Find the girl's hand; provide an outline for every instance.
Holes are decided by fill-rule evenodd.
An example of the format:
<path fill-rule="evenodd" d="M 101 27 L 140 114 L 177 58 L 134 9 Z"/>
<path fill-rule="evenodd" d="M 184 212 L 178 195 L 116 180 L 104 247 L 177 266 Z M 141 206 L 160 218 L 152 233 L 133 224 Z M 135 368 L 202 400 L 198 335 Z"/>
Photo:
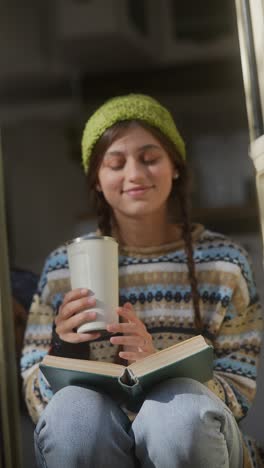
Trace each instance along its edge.
<path fill-rule="evenodd" d="M 95 312 L 86 310 L 96 306 L 96 299 L 88 289 L 74 289 L 66 294 L 55 319 L 56 331 L 61 340 L 73 343 L 78 343 L 95 340 L 100 336 L 100 332 L 82 333 L 76 333 L 77 328 L 84 323 L 95 320 L 96 316 Z"/>
<path fill-rule="evenodd" d="M 112 324 L 108 325 L 107 330 L 112 333 L 122 333 L 124 336 L 115 336 L 110 338 L 110 343 L 117 345 L 123 345 L 123 351 L 119 351 L 119 356 L 123 359 L 130 361 L 136 361 L 156 352 L 152 342 L 152 336 L 148 332 L 143 322 L 139 319 L 136 316 L 132 306 L 129 302 L 122 307 L 117 308 L 117 314 L 124 318 L 124 322 L 117 324 Z"/>

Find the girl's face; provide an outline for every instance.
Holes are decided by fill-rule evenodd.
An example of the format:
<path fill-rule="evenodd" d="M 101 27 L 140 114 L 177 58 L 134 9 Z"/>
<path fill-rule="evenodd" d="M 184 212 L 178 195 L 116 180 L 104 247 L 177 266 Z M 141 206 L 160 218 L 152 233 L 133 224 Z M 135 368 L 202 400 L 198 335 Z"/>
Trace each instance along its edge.
<path fill-rule="evenodd" d="M 167 200 L 172 188 L 172 182 L 173 176 L 177 174 L 177 170 L 173 165 L 168 155 L 159 142 L 154 136 L 142 127 L 138 125 L 127 130 L 121 137 L 117 139 L 109 146 L 104 155 L 98 174 L 98 179 L 97 190 L 102 191 L 106 200 L 111 207 L 117 220 L 124 217 L 140 218 L 152 214 L 156 215 L 160 213 L 161 217 L 167 210 Z"/>

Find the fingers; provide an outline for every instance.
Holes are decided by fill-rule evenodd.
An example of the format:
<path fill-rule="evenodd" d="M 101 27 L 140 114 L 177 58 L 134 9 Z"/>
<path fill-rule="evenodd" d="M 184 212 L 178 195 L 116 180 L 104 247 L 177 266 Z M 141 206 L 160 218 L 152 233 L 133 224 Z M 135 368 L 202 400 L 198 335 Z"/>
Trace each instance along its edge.
<path fill-rule="evenodd" d="M 84 288 L 77 288 L 75 289 L 74 289 L 65 294 L 64 299 L 62 305 L 63 305 L 73 300 L 78 299 L 83 297 L 92 296 L 93 294 L 91 290 Z"/>
<path fill-rule="evenodd" d="M 142 323 L 136 316 L 132 306 L 130 303 L 126 303 L 123 307 L 119 307 L 117 310 L 118 315 L 119 315 L 130 321 L 137 323 L 138 322 Z"/>
<path fill-rule="evenodd" d="M 117 313 L 126 321 L 116 324 L 112 324 L 107 327 L 107 331 L 114 333 L 120 333 L 122 336 L 112 336 L 109 341 L 114 345 L 119 345 L 123 346 L 123 350 L 119 352 L 119 356 L 129 362 L 137 361 L 156 352 L 155 348 L 154 348 L 151 334 L 149 334 L 143 322 L 137 317 L 131 304 L 127 303 L 122 307 L 118 308 Z"/>
<path fill-rule="evenodd" d="M 96 319 L 96 313 L 89 309 L 96 305 L 96 300 L 92 292 L 87 289 L 78 288 L 71 291 L 66 294 L 62 303 L 59 309 L 59 312 L 55 319 L 56 332 L 61 339 L 72 343 L 76 343 L 93 340 L 97 338 L 102 334 L 98 333 L 88 333 L 82 334 L 75 331 L 79 326 L 85 323 Z"/>
<path fill-rule="evenodd" d="M 59 315 L 66 319 L 72 315 L 84 309 L 89 307 L 93 307 L 96 303 L 95 297 L 89 290 L 85 289 L 74 289 L 66 294 L 62 303 L 59 310 Z"/>
<path fill-rule="evenodd" d="M 87 322 L 95 320 L 96 316 L 96 313 L 91 311 L 85 311 L 77 314 L 73 316 L 66 320 L 59 320 L 58 316 L 55 320 L 57 334 L 60 336 L 66 333 L 72 332 L 72 330 L 76 329 L 81 325 Z"/>
<path fill-rule="evenodd" d="M 100 337 L 101 333 L 99 332 L 81 333 L 73 331 L 75 329 L 69 329 L 65 328 L 58 326 L 60 327 L 57 327 L 56 331 L 59 336 L 61 340 L 72 343 L 78 343 L 90 341 L 94 340 Z M 81 325 L 83 323 L 87 323 L 87 320 L 86 320 L 79 324 Z"/>
<path fill-rule="evenodd" d="M 79 299 L 76 299 L 61 305 L 59 312 L 59 316 L 65 320 L 66 320 L 73 315 L 82 311 L 85 309 L 93 307 L 96 305 L 96 301 L 94 297 L 91 297 L 87 296 Z"/>
<path fill-rule="evenodd" d="M 102 335 L 98 332 L 93 332 L 91 333 L 68 333 L 67 336 L 67 340 L 63 340 L 74 344 L 90 341 L 94 340 L 100 337 Z"/>
<path fill-rule="evenodd" d="M 142 347 L 147 345 L 152 339 L 151 335 L 148 333 L 144 324 L 136 315 L 131 304 L 127 303 L 124 306 L 117 309 L 117 313 L 121 316 L 125 318 L 127 321 L 119 323 L 111 324 L 107 326 L 107 330 L 111 333 L 119 333 L 124 336 L 119 336 L 111 337 L 110 340 L 113 344 L 125 345 L 137 347 Z"/>
<path fill-rule="evenodd" d="M 148 343 L 147 337 L 135 335 L 130 335 L 132 336 L 115 336 L 110 338 L 110 342 L 115 345 L 124 345 L 136 347 L 144 348 Z"/>
<path fill-rule="evenodd" d="M 124 322 L 124 323 L 111 324 L 107 326 L 107 331 L 111 332 L 109 333 L 114 333 L 135 334 L 138 328 L 136 323 L 128 323 Z"/>
<path fill-rule="evenodd" d="M 107 330 L 112 333 L 136 333 L 136 330 L 143 327 L 145 331 L 145 327 L 143 323 L 140 319 L 138 319 L 134 312 L 133 307 L 130 303 L 126 303 L 123 307 L 119 307 L 117 310 L 118 315 L 122 317 L 127 320 L 117 324 L 112 324 L 108 325 Z"/>
<path fill-rule="evenodd" d="M 148 352 L 126 351 L 121 351 L 120 353 L 119 351 L 119 356 L 123 359 L 129 361 L 136 361 L 148 356 L 153 353 Z"/>

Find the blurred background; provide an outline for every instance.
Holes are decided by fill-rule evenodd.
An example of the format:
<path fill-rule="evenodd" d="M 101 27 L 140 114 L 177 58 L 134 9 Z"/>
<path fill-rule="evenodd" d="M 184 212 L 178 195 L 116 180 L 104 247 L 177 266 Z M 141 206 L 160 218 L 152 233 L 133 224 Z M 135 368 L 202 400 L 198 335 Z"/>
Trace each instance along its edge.
<path fill-rule="evenodd" d="M 15 270 L 20 269 L 40 275 L 46 255 L 63 242 L 94 228 L 95 222 L 91 205 L 86 193 L 86 186 L 80 159 L 80 140 L 84 124 L 93 111 L 109 97 L 130 92 L 143 92 L 153 96 L 170 109 L 186 142 L 188 158 L 193 176 L 193 220 L 200 222 L 210 229 L 225 233 L 245 247 L 250 253 L 262 302 L 264 305 L 264 279 L 262 263 L 262 246 L 255 186 L 255 171 L 248 156 L 249 136 L 236 19 L 235 2 L 228 0 L 121 0 L 48 0 L 44 2 L 9 0 L 2 0 L 0 23 L 0 119 L 5 175 L 6 205 L 11 268 Z M 261 421 L 264 416 L 264 408 L 260 396 L 264 388 L 264 358 L 262 358 L 257 397 L 254 405 L 244 424 L 245 430 L 264 443 Z M 23 432 L 23 443 L 31 452 L 30 425 L 24 414 L 21 423 L 29 429 Z M 25 466 L 31 466 L 29 460 L 25 461 Z"/>

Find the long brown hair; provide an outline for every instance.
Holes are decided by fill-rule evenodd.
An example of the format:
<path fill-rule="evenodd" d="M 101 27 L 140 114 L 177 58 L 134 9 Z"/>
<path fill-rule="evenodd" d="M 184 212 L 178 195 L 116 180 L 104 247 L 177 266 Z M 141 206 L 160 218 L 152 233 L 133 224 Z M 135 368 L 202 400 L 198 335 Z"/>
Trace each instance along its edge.
<path fill-rule="evenodd" d="M 93 195 L 98 219 L 98 227 L 103 235 L 111 235 L 113 218 L 111 208 L 105 199 L 103 193 L 96 190 L 96 185 L 98 181 L 98 172 L 104 155 L 109 146 L 127 130 L 135 125 L 139 125 L 152 134 L 160 143 L 177 169 L 179 174 L 179 178 L 173 181 L 172 189 L 168 200 L 169 206 L 169 213 L 174 220 L 180 218 L 182 225 L 182 233 L 185 244 L 189 277 L 191 288 L 192 298 L 195 315 L 195 324 L 197 331 L 201 332 L 202 325 L 199 302 L 199 295 L 193 255 L 192 234 L 191 236 L 192 228 L 190 217 L 190 178 L 188 169 L 186 164 L 176 150 L 172 142 L 158 129 L 149 125 L 142 121 L 134 120 L 120 121 L 108 129 L 98 141 L 93 150 L 91 157 L 87 176 L 88 188 Z"/>

